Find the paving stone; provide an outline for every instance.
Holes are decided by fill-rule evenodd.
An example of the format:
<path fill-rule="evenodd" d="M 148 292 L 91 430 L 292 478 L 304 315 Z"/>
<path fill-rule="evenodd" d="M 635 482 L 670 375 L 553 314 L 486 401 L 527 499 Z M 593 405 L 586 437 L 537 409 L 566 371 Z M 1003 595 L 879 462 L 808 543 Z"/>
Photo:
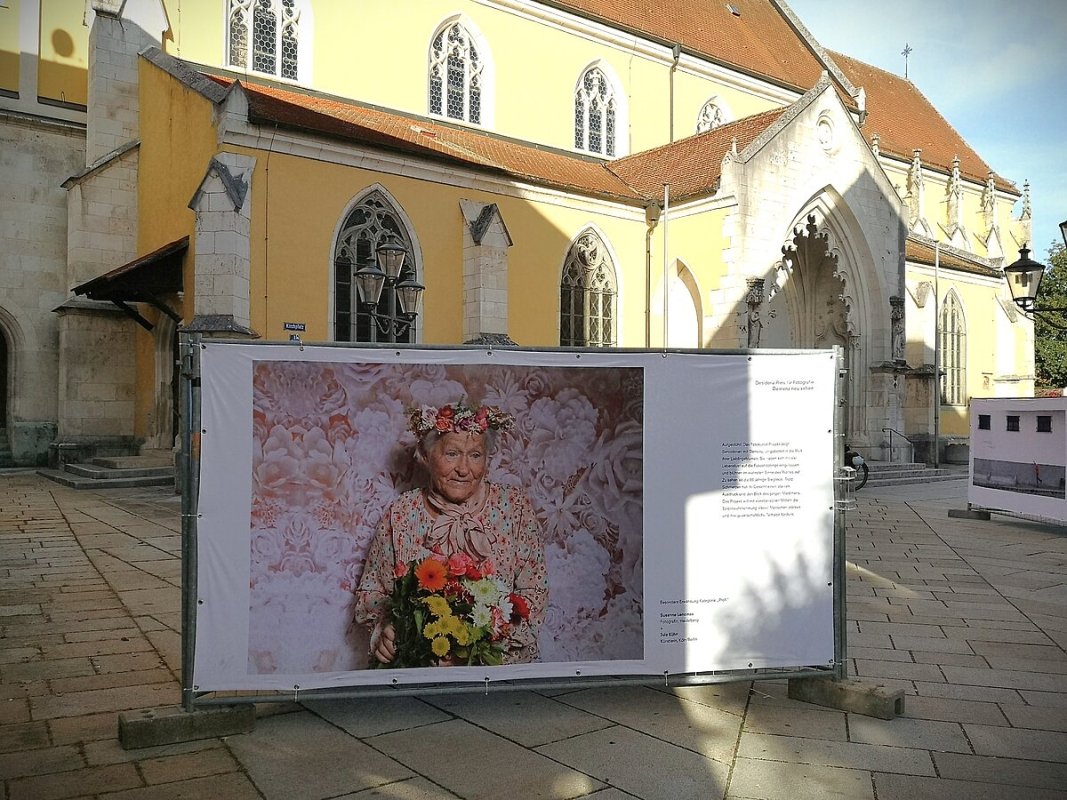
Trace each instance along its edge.
<path fill-rule="evenodd" d="M 26 722 L 24 723 L 0 724 L 0 754 L 26 750 L 33 750 L 48 747 L 50 743 L 46 722 Z"/>
<path fill-rule="evenodd" d="M 81 742 L 86 742 L 109 738 L 115 740 L 117 733 L 117 716 L 113 713 L 103 713 L 65 718 L 58 718 L 47 721 L 49 731 L 54 744 L 59 745 Z"/>
<path fill-rule="evenodd" d="M 144 785 L 133 764 L 121 764 L 101 767 L 93 767 L 52 774 L 15 779 L 8 782 L 8 800 L 57 800 L 125 789 Z"/>
<path fill-rule="evenodd" d="M 608 720 L 613 721 L 716 760 L 727 761 L 731 758 L 742 721 L 742 717 L 701 704 L 694 703 L 644 687 L 613 687 L 583 690 L 557 699 L 562 702 Z"/>
<path fill-rule="evenodd" d="M 911 748 L 874 745 L 751 733 L 742 737 L 737 753 L 738 757 L 779 761 L 801 764 L 810 764 L 876 771 L 888 771 L 914 775 L 934 775 L 933 763 L 925 750 Z"/>
<path fill-rule="evenodd" d="M 966 722 L 994 725 L 1007 725 L 1008 721 L 1002 711 L 1002 706 L 995 703 L 914 695 L 907 698 L 905 716 L 910 719 L 922 719 L 961 723 Z"/>
<path fill-rule="evenodd" d="M 946 753 L 934 753 L 934 759 L 940 775 L 944 778 L 985 783 L 1004 786 L 1021 787 L 1032 787 L 1062 790 L 1067 786 L 1067 762 L 1051 763 L 1019 759 Z"/>
<path fill-rule="evenodd" d="M 229 737 L 228 746 L 247 771 L 248 775 L 267 800 L 285 800 L 296 797 L 329 797 L 414 776 L 412 771 L 319 718 L 307 712 L 274 715 L 258 722 L 253 734 Z M 346 757 L 340 761 L 336 755 L 342 751 Z M 432 756 L 435 749 L 428 744 L 428 753 Z"/>
<path fill-rule="evenodd" d="M 736 681 L 724 683 L 671 687 L 652 686 L 655 690 L 670 694 L 690 702 L 705 705 L 722 711 L 740 716 L 744 713 L 751 692 L 767 686 L 774 681 Z M 781 681 L 781 685 L 784 693 L 787 682 Z"/>
<path fill-rule="evenodd" d="M 446 798 L 457 798 L 457 796 L 421 777 L 416 777 L 340 796 L 334 800 L 381 800 L 385 798 L 389 800 L 442 800 Z M 583 796 L 583 800 L 630 800 L 632 796 L 620 793 L 608 794 L 616 790 L 609 789 Z"/>
<path fill-rule="evenodd" d="M 916 663 L 927 664 L 962 666 L 987 669 L 991 666 L 985 657 L 960 653 L 929 652 L 916 651 L 910 653 Z"/>
<path fill-rule="evenodd" d="M 59 747 L 57 748 L 28 750 L 0 755 L 0 780 L 8 780 L 15 778 L 73 770 L 85 766 L 85 761 L 75 747 Z"/>
<path fill-rule="evenodd" d="M 117 792 L 102 796 L 108 800 L 262 800 L 262 796 L 246 775 L 239 773 L 230 773 L 221 775 L 184 780 L 166 784 L 157 784 L 141 788 Z"/>
<path fill-rule="evenodd" d="M 122 687 L 74 693 L 67 695 L 49 697 L 31 698 L 31 710 L 35 719 L 51 719 L 57 717 L 79 716 L 104 712 L 115 712 L 135 709 L 150 708 L 172 705 L 181 698 L 175 696 L 175 690 L 171 685 L 157 685 Z"/>
<path fill-rule="evenodd" d="M 978 669 L 967 667 L 944 666 L 942 670 L 949 682 L 959 685 L 973 685 L 1044 691 L 1067 691 L 1067 677 L 1059 674 L 1053 674 L 991 669 Z"/>
<path fill-rule="evenodd" d="M 728 773 L 728 765 L 702 756 L 688 749 L 679 747 L 622 726 L 613 727 L 585 734 L 569 740 L 538 747 L 536 751 L 632 795 L 647 800 L 712 800 L 723 797 Z M 567 796 L 558 788 L 550 795 L 545 786 L 538 795 L 526 794 L 522 791 L 508 792 L 501 796 L 530 797 L 538 796 Z"/>
<path fill-rule="evenodd" d="M 964 724 L 965 731 L 972 744 L 975 754 L 982 755 L 1048 761 L 1062 763 L 1067 753 L 1067 733 L 1032 730 L 973 724 Z"/>
<path fill-rule="evenodd" d="M 239 766 L 227 750 L 220 748 L 215 748 L 184 754 L 170 755 L 152 759 L 139 759 L 139 768 L 144 779 L 149 785 L 162 784 L 238 771 Z"/>
<path fill-rule="evenodd" d="M 857 660 L 856 665 L 857 676 L 875 678 L 892 678 L 900 680 L 936 682 L 945 679 L 941 669 L 937 665 L 927 664 L 907 663 L 891 661 Z"/>
<path fill-rule="evenodd" d="M 848 732 L 845 711 L 819 710 L 793 700 L 791 705 L 753 701 L 750 705 L 744 721 L 744 733 L 778 734 L 782 735 L 841 741 L 848 741 Z"/>
<path fill-rule="evenodd" d="M 457 716 L 526 747 L 534 747 L 611 726 L 611 720 L 579 710 L 568 704 L 571 695 L 561 699 L 550 699 L 531 692 L 516 691 L 485 695 L 471 694 L 436 696 L 427 699 L 428 703 L 450 714 Z M 675 710 L 687 701 L 665 695 L 664 703 L 673 703 Z M 643 694 L 647 690 L 642 687 L 632 687 L 632 691 Z"/>
<path fill-rule="evenodd" d="M 844 800 L 865 800 L 874 797 L 871 776 L 868 771 L 803 764 L 793 764 L 744 758 L 738 758 L 731 777 L 726 800 L 820 800 L 824 798 L 840 798 Z"/>
<path fill-rule="evenodd" d="M 1004 785 L 989 784 L 971 781 L 961 781 L 941 779 L 918 778 L 904 775 L 874 774 L 874 781 L 878 800 L 916 800 L 916 798 L 936 798 L 940 800 L 1007 800 L 1010 796 L 1010 800 L 1065 800 L 1067 793 L 1043 789 L 1030 789 L 1014 787 L 1006 794 Z"/>
<path fill-rule="evenodd" d="M 436 708 L 427 702 L 413 697 L 375 697 L 338 700 L 308 701 L 301 704 L 309 710 L 356 738 L 365 738 L 389 732 L 404 730 L 450 719 L 451 715 Z"/>
<path fill-rule="evenodd" d="M 1022 695 L 1014 689 L 980 686 L 969 686 L 955 685 L 950 682 L 944 683 L 917 682 L 913 685 L 918 695 L 940 698 L 967 700 L 980 702 L 1003 703 L 1020 703 L 1024 702 Z"/>
<path fill-rule="evenodd" d="M 959 723 L 906 718 L 898 718 L 888 721 L 854 715 L 849 716 L 849 740 L 853 742 L 898 747 L 906 747 L 937 751 L 947 751 L 970 753 L 971 749 Z"/>

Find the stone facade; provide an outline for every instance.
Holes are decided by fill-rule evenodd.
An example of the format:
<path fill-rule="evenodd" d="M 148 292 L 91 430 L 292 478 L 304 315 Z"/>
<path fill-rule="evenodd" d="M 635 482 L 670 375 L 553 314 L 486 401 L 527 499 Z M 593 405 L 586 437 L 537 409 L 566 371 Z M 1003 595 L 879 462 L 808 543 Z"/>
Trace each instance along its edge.
<path fill-rule="evenodd" d="M 48 447 L 56 433 L 59 324 L 56 315 L 50 313 L 67 298 L 66 251 L 67 222 L 66 195 L 60 184 L 84 164 L 84 130 L 71 123 L 0 112 L 0 228 L 3 232 L 3 245 L 0 249 L 0 333 L 3 337 L 6 404 L 0 425 L 7 437 L 0 441 L 0 465 L 32 466 L 46 464 Z"/>

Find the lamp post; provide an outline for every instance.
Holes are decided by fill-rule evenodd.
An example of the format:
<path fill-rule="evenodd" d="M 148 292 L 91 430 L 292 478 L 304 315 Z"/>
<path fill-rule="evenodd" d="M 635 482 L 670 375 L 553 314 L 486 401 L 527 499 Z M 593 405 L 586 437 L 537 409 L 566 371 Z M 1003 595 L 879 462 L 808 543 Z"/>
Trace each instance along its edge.
<path fill-rule="evenodd" d="M 1067 313 L 1067 308 L 1036 308 L 1036 300 L 1045 268 L 1044 265 L 1029 258 L 1030 248 L 1023 247 L 1019 252 L 1021 258 L 1004 268 L 1005 275 L 1014 303 L 1026 314 L 1037 316 L 1050 312 L 1055 313 Z M 1059 226 L 1067 245 L 1067 220 Z M 1061 327 L 1053 322 L 1054 327 Z"/>
<path fill-rule="evenodd" d="M 408 333 L 418 316 L 422 293 L 425 287 L 414 279 L 413 273 L 403 276 L 407 250 L 395 241 L 385 241 L 376 248 L 377 264 L 366 264 L 355 271 L 354 276 L 357 288 L 361 310 L 369 316 L 372 327 L 372 341 L 395 342 Z"/>

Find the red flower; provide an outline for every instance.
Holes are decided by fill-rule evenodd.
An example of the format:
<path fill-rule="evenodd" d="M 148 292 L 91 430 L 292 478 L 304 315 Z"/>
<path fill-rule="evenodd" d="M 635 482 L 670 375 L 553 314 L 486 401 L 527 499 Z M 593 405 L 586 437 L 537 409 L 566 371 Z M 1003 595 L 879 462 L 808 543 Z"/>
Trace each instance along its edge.
<path fill-rule="evenodd" d="M 409 567 L 406 563 L 400 562 L 395 566 L 394 571 L 394 578 L 398 580 L 404 577 L 408 572 Z"/>
<path fill-rule="evenodd" d="M 475 565 L 474 561 L 470 556 L 463 552 L 459 552 L 451 556 L 448 560 L 449 576 L 458 578 L 468 576 Z"/>
<path fill-rule="evenodd" d="M 415 573 L 420 588 L 432 592 L 437 592 L 445 587 L 447 576 L 447 568 L 445 564 L 433 558 L 427 558 L 420 563 L 416 569 Z"/>
<path fill-rule="evenodd" d="M 529 618 L 530 611 L 528 603 L 524 598 L 517 594 L 511 593 L 508 598 L 512 605 L 511 624 L 518 624 L 522 621 Z"/>

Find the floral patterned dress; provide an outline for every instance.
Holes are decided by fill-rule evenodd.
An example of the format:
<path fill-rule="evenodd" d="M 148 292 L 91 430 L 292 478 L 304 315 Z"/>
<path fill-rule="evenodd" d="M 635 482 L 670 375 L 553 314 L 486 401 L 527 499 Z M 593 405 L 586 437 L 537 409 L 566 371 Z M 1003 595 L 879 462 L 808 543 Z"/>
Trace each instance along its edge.
<path fill-rule="evenodd" d="M 527 602 L 530 610 L 529 619 L 513 629 L 504 656 L 504 664 L 536 661 L 538 655 L 537 634 L 544 619 L 548 596 L 548 585 L 541 531 L 530 502 L 522 491 L 514 487 L 489 483 L 485 504 L 479 513 L 481 524 L 494 538 L 490 557 L 496 577 Z M 388 605 L 397 566 L 434 555 L 425 542 L 435 520 L 427 508 L 423 490 L 417 489 L 402 494 L 394 500 L 381 522 L 369 547 L 363 574 L 356 592 L 355 623 L 373 626 L 370 647 L 372 654 L 377 645 L 382 627 L 388 623 Z M 452 552 L 436 552 L 447 558 Z"/>

